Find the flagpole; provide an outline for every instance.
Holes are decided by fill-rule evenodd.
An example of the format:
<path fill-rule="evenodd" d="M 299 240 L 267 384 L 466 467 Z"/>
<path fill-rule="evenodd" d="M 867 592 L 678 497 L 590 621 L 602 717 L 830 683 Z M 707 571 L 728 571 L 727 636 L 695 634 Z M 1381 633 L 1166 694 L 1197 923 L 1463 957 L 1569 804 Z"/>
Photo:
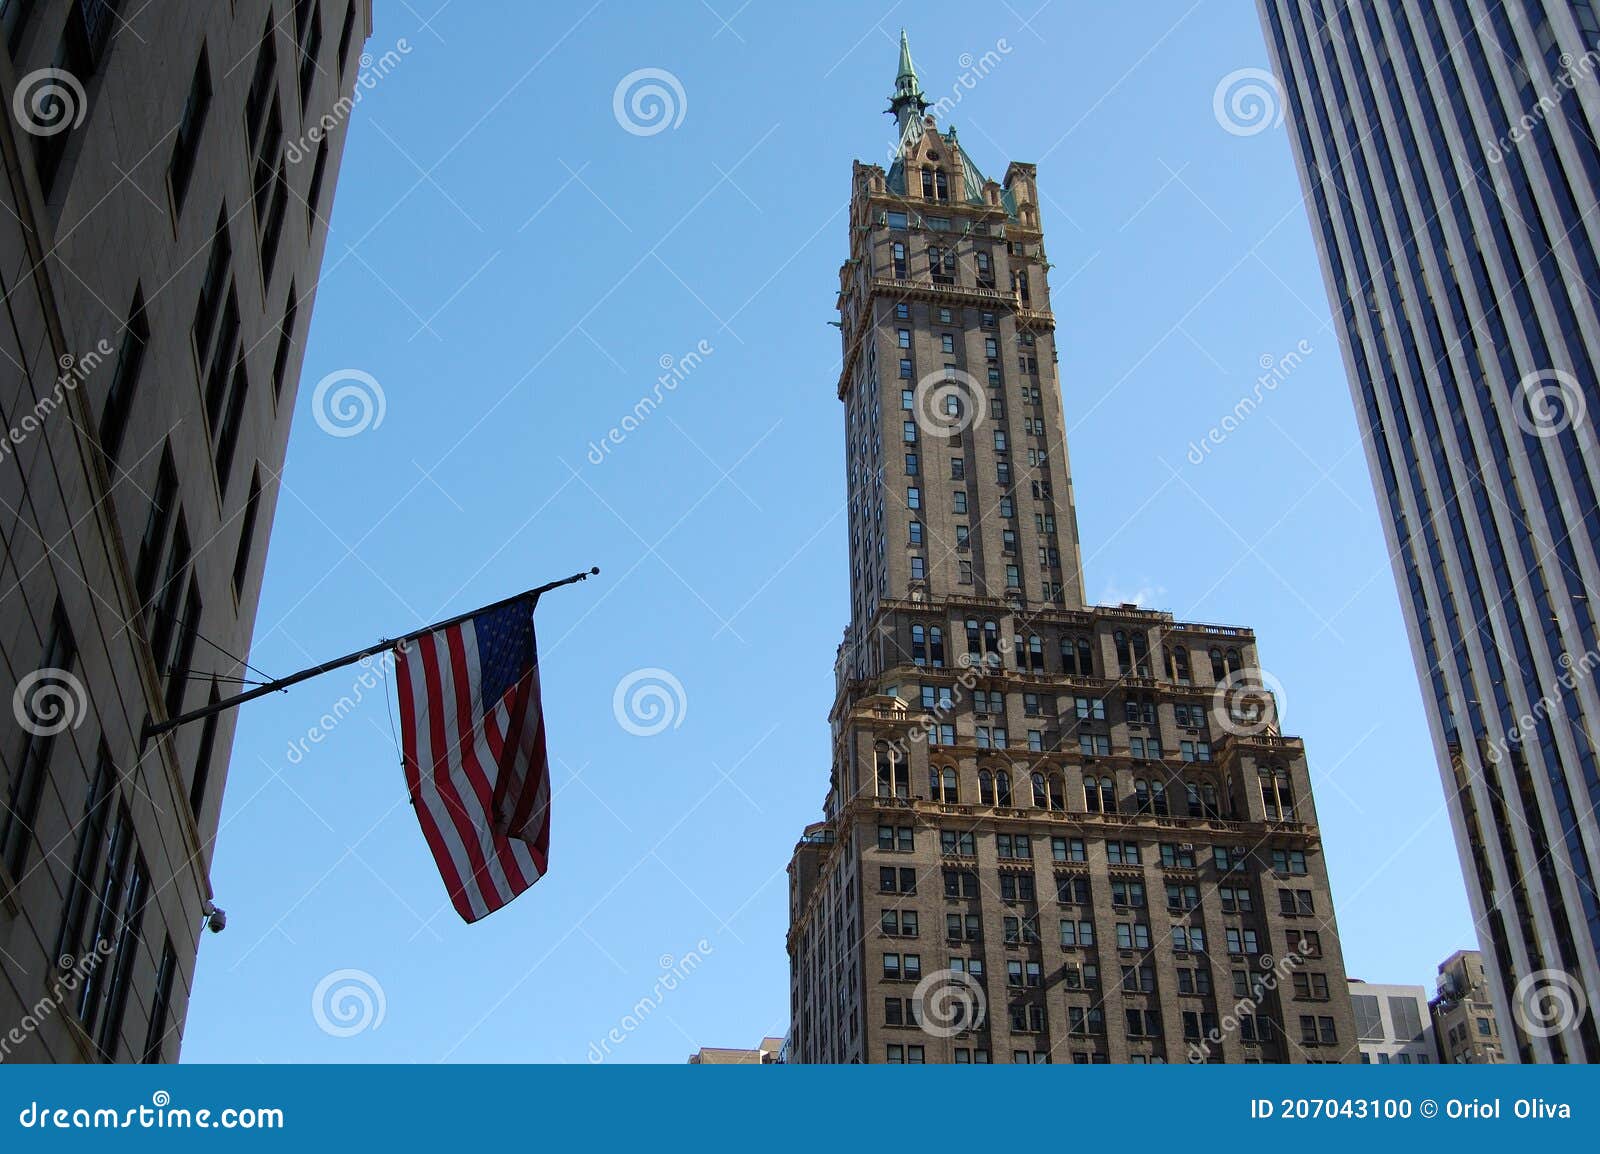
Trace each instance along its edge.
<path fill-rule="evenodd" d="M 262 684 L 242 693 L 160 722 L 146 721 L 141 734 L 141 750 L 149 741 L 183 725 L 215 715 L 272 693 L 284 691 L 297 684 L 340 668 L 346 667 L 404 642 L 530 597 L 536 602 L 543 593 L 584 581 L 601 571 L 597 565 L 588 570 L 514 595 L 410 632 L 397 638 L 381 640 L 375 644 L 346 655 Z"/>

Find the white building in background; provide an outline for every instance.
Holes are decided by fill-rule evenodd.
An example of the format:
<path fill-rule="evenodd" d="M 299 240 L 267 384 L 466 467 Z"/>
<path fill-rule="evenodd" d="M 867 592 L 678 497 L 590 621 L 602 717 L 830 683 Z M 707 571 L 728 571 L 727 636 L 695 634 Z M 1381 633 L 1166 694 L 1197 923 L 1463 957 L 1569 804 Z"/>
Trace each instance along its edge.
<path fill-rule="evenodd" d="M 1427 990 L 1423 986 L 1374 984 L 1352 979 L 1349 985 L 1362 1063 L 1423 1065 L 1437 1063 L 1439 1059 Z"/>

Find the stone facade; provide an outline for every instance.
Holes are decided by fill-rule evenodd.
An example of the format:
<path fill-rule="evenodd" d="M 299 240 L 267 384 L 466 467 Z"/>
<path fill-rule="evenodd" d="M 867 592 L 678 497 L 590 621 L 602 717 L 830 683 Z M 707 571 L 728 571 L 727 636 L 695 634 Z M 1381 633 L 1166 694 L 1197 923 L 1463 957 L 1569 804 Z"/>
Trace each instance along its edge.
<path fill-rule="evenodd" d="M 208 878 L 235 719 L 227 713 L 144 746 L 143 726 L 226 694 L 247 653 L 354 86 L 371 23 L 370 0 L 168 0 L 155 5 L 89 0 L 0 1 L 0 142 L 5 174 L 0 183 L 0 422 L 9 432 L 0 461 L 0 904 L 0 1059 L 8 1061 L 163 1061 L 177 1058 L 210 887 Z"/>
<path fill-rule="evenodd" d="M 808 828 L 790 864 L 791 1060 L 803 1062 L 991 1062 L 1356 1061 L 1355 1033 L 1303 745 L 1281 733 L 1249 629 L 1185 623 L 1138 606 L 1086 606 L 1034 166 L 1014 162 L 999 182 L 985 178 L 950 127 L 941 131 L 926 111 L 905 44 L 893 101 L 901 141 L 889 169 L 857 162 L 852 179 L 851 248 L 838 297 L 845 357 L 838 392 L 846 411 L 852 618 L 836 664 L 832 775 L 823 821 Z"/>
<path fill-rule="evenodd" d="M 1442 1061 L 1455 1064 L 1498 1064 L 1507 1061 L 1499 1032 L 1488 979 L 1481 952 L 1462 949 L 1439 965 L 1437 993 L 1429 1005 Z"/>

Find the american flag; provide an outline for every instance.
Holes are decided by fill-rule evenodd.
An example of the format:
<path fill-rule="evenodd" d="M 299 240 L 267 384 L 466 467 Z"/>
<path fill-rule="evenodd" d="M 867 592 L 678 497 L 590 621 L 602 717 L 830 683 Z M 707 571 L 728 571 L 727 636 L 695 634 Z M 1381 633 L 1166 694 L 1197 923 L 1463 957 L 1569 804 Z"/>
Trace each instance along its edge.
<path fill-rule="evenodd" d="M 545 874 L 548 860 L 550 783 L 541 708 L 533 615 L 536 598 L 528 597 L 488 609 L 405 640 L 396 650 L 396 671 L 402 726 L 403 757 L 410 798 L 455 910 L 469 923 L 500 909 Z"/>

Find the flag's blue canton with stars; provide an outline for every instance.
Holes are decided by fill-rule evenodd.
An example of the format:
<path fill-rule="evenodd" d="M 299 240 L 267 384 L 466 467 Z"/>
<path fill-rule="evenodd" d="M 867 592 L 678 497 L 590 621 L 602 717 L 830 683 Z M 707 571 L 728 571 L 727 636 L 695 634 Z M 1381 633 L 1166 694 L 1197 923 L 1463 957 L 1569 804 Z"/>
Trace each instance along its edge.
<path fill-rule="evenodd" d="M 485 712 L 492 710 L 516 682 L 523 678 L 536 664 L 535 643 L 531 603 L 518 601 L 474 616 L 472 622 L 477 641 L 480 668 L 479 709 Z"/>
<path fill-rule="evenodd" d="M 396 665 L 406 777 L 413 806 L 455 908 L 470 923 L 500 908 L 538 880 L 548 866 L 550 783 L 543 725 L 533 617 L 536 598 L 527 596 L 410 638 L 397 649 Z"/>

